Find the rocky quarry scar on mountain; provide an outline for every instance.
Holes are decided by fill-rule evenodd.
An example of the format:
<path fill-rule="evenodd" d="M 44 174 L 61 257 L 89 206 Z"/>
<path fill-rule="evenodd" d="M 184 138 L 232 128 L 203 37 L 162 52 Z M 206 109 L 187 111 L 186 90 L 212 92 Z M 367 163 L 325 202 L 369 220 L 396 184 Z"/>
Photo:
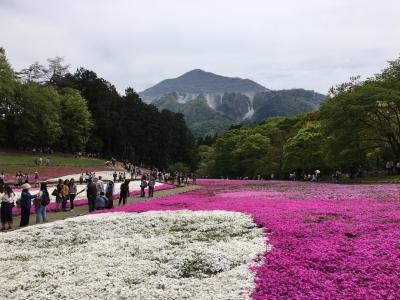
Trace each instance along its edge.
<path fill-rule="evenodd" d="M 271 90 L 249 79 L 226 77 L 197 69 L 186 73 L 174 79 L 166 79 L 138 94 L 146 103 L 152 103 L 161 110 L 165 109 L 183 114 L 188 125 L 195 136 L 211 135 L 224 130 L 233 125 L 240 124 L 256 123 L 275 116 L 291 116 L 317 110 L 326 96 L 310 90 L 299 89 L 277 90 Z"/>

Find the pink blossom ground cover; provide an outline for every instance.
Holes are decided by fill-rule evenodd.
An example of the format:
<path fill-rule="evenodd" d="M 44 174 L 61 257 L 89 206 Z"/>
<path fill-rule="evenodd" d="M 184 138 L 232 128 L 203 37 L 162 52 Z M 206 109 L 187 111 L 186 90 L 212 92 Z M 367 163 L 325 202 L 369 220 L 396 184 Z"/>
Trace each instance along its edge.
<path fill-rule="evenodd" d="M 256 223 L 263 228 L 273 250 L 264 254 L 264 263 L 256 269 L 256 287 L 252 295 L 254 299 L 400 299 L 400 185 L 340 185 L 303 182 L 281 182 L 198 180 L 203 188 L 189 193 L 136 203 L 123 207 L 117 207 L 111 211 L 142 212 L 152 210 L 221 210 L 242 212 L 252 215 Z"/>

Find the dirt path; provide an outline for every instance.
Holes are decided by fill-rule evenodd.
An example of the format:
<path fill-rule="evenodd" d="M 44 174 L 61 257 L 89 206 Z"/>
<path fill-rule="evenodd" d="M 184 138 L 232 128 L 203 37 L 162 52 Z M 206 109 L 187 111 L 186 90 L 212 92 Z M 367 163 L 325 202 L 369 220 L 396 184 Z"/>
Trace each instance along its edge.
<path fill-rule="evenodd" d="M 163 190 L 158 192 L 156 190 L 153 198 L 142 198 L 138 196 L 128 198 L 128 204 L 143 201 L 147 201 L 156 198 L 179 194 L 194 190 L 199 188 L 199 186 L 191 185 L 192 186 L 178 187 L 174 189 Z M 68 218 L 80 216 L 88 214 L 88 205 L 77 206 L 73 211 L 59 212 L 47 212 L 47 222 L 53 222 L 53 221 L 66 219 Z M 20 217 L 19 215 L 13 217 L 13 229 L 19 229 Z M 30 221 L 29 225 L 33 225 L 36 224 L 36 214 L 31 214 Z M 118 199 L 114 199 L 114 207 L 118 205 Z"/>

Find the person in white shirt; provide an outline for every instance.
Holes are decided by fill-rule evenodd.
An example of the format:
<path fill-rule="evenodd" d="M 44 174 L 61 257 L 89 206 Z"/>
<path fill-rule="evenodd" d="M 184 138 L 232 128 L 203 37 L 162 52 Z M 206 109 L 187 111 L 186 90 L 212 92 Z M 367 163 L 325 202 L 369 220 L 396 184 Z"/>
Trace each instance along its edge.
<path fill-rule="evenodd" d="M 0 211 L 2 228 L 1 230 L 6 230 L 6 224 L 8 224 L 8 229 L 12 229 L 12 209 L 14 205 L 15 195 L 12 190 L 10 186 L 9 187 L 8 185 L 4 187 L 4 191 L 0 191 L 0 197 L 1 207 Z"/>
<path fill-rule="evenodd" d="M 101 193 L 105 193 L 104 181 L 103 183 L 102 178 L 100 175 L 98 179 L 96 179 L 96 184 L 97 194 L 100 195 Z"/>

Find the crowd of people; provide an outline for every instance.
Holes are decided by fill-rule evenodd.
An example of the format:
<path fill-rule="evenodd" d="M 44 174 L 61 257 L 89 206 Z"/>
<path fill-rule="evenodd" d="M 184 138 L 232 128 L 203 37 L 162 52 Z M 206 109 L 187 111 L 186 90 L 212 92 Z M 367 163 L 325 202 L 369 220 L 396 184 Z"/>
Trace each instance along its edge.
<path fill-rule="evenodd" d="M 148 197 L 153 197 L 156 184 L 156 181 L 188 186 L 191 182 L 195 184 L 196 180 L 195 174 L 186 174 L 179 172 L 166 173 L 154 170 L 143 173 L 140 168 L 130 165 L 127 172 L 113 172 L 113 180 L 103 180 L 102 176 L 98 176 L 93 172 L 82 173 L 79 177 L 79 184 L 84 185 L 84 189 L 78 190 L 78 184 L 74 178 L 66 179 L 59 179 L 56 185 L 52 187 L 51 194 L 47 182 L 41 182 L 39 191 L 36 193 L 31 193 L 31 186 L 29 182 L 29 177 L 26 173 L 18 172 L 16 175 L 16 180 L 15 185 L 22 189 L 21 196 L 17 198 L 11 186 L 5 183 L 5 177 L 3 171 L 0 176 L 0 205 L 2 230 L 12 229 L 13 220 L 12 209 L 16 204 L 21 210 L 20 228 L 29 224 L 32 205 L 34 205 L 36 214 L 36 223 L 47 222 L 46 208 L 50 202 L 51 195 L 55 197 L 55 211 L 73 211 L 75 206 L 74 201 L 79 194 L 86 192 L 86 196 L 88 200 L 88 211 L 92 212 L 96 210 L 109 209 L 113 208 L 115 192 L 115 183 L 120 181 L 118 205 L 126 205 L 130 190 L 129 185 L 132 179 L 140 179 L 140 197 L 146 197 L 146 189 Z M 35 184 L 39 184 L 39 177 L 36 171 L 35 176 Z M 128 171 L 130 174 L 131 179 L 125 178 Z"/>
<path fill-rule="evenodd" d="M 400 175 L 400 161 L 399 161 L 396 163 L 392 161 L 387 161 L 385 167 L 386 171 L 386 175 L 388 176 L 395 175 Z"/>

